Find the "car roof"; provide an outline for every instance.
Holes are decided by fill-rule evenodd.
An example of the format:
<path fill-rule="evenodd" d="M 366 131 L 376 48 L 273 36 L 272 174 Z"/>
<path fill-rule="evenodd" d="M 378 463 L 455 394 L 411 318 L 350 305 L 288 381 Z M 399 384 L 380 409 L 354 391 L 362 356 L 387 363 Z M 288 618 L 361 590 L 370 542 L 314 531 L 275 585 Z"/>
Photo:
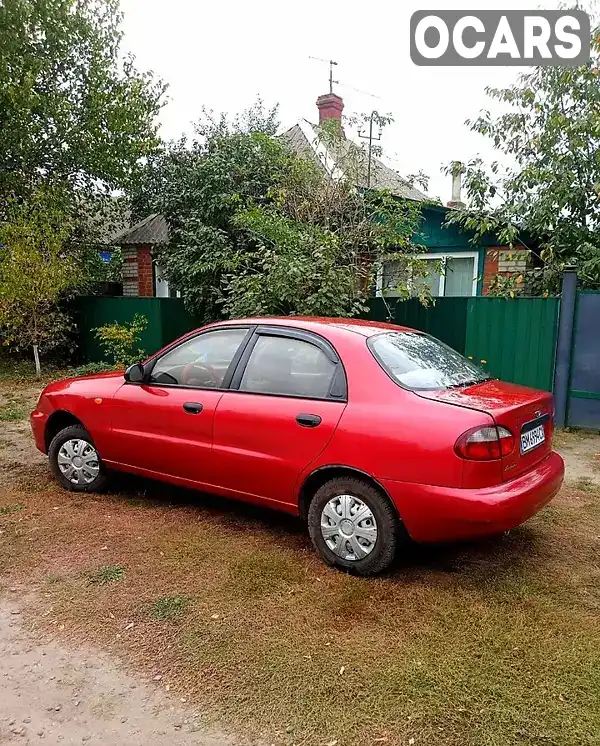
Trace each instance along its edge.
<path fill-rule="evenodd" d="M 332 327 L 361 335 L 365 337 L 370 337 L 385 331 L 395 331 L 416 332 L 412 328 L 384 322 L 351 318 L 341 318 L 298 316 L 272 316 L 270 317 L 253 317 L 217 322 L 213 326 L 222 326 L 246 324 L 289 327 L 303 329 L 320 333 L 324 333 L 327 327 Z"/>

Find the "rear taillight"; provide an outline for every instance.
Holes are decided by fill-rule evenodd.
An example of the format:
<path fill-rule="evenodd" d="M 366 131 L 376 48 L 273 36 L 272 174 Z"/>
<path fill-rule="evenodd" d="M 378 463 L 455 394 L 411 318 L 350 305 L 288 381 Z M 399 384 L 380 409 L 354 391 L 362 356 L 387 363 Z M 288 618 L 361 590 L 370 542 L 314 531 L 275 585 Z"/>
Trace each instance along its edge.
<path fill-rule="evenodd" d="M 514 437 L 508 429 L 498 426 L 484 426 L 471 429 L 462 434 L 456 442 L 454 449 L 457 454 L 464 459 L 480 461 L 496 460 L 509 455 L 514 447 Z"/>

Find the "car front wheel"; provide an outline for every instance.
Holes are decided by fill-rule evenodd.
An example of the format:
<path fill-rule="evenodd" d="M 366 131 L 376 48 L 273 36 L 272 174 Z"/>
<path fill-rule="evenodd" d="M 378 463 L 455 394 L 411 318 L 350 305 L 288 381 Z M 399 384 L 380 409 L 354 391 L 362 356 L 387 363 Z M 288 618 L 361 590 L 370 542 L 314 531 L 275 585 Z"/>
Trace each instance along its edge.
<path fill-rule="evenodd" d="M 400 524 L 394 506 L 374 486 L 359 478 L 343 477 L 330 480 L 320 487 L 310 505 L 308 519 L 309 532 L 314 546 L 327 563 L 359 575 L 371 575 L 385 570 L 393 561 L 400 533 Z"/>
<path fill-rule="evenodd" d="M 48 454 L 52 471 L 62 486 L 66 489 L 74 491 L 85 492 L 99 491 L 104 487 L 107 481 L 106 469 L 95 447 L 91 436 L 83 426 L 75 425 L 62 429 L 53 439 L 49 448 Z"/>

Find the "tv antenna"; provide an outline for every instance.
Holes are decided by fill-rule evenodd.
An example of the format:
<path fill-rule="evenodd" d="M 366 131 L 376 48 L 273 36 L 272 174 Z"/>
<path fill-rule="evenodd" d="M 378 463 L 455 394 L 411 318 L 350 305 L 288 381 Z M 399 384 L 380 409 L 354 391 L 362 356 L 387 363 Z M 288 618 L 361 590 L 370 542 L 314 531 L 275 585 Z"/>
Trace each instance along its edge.
<path fill-rule="evenodd" d="M 338 65 L 338 62 L 333 60 L 327 60 L 319 57 L 309 56 L 309 60 L 310 59 L 324 63 L 329 64 L 329 92 L 333 93 L 333 84 L 339 84 L 339 81 L 333 79 L 333 67 Z"/>

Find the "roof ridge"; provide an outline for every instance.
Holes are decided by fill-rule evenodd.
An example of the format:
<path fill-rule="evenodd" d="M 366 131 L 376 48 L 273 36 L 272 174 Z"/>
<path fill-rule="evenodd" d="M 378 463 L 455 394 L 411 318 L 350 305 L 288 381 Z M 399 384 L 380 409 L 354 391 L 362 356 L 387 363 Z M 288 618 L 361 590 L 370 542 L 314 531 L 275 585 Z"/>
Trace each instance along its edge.
<path fill-rule="evenodd" d="M 373 186 L 376 188 L 385 189 L 398 196 L 421 202 L 427 202 L 431 200 L 428 194 L 411 184 L 409 180 L 398 171 L 387 164 L 379 158 L 372 156 L 372 162 L 376 167 L 375 171 L 380 170 L 384 178 L 379 180 L 375 174 Z M 308 144 L 320 163 L 331 176 L 338 174 L 333 178 L 338 178 L 343 171 L 342 167 L 337 165 L 338 159 L 329 147 L 320 140 L 317 144 L 315 140 L 318 136 L 318 126 L 303 117 L 282 134 L 290 133 L 296 126 L 303 135 Z M 356 149 L 364 153 L 359 143 L 351 138 L 344 138 L 343 147 Z M 358 187 L 366 187 L 365 183 L 358 183 Z M 306 131 L 310 128 L 310 132 Z"/>
<path fill-rule="evenodd" d="M 169 232 L 168 222 L 164 215 L 155 212 L 147 216 L 136 223 L 132 226 L 119 232 L 112 240 L 112 244 L 127 245 L 140 245 L 145 244 L 160 245 L 168 242 Z"/>

